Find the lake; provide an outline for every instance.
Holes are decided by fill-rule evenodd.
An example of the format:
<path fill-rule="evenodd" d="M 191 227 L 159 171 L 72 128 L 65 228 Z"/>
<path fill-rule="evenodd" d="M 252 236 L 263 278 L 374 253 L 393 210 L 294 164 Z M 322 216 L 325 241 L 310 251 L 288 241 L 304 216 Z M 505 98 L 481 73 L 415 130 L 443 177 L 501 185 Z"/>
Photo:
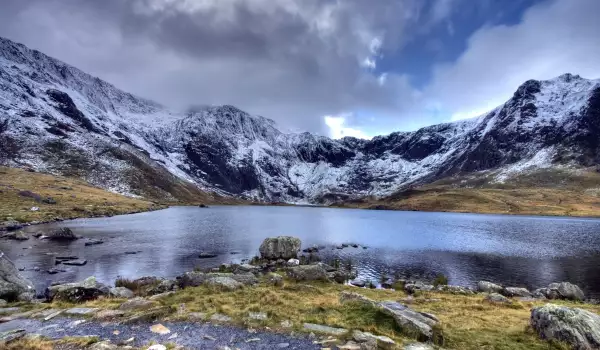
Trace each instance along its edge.
<path fill-rule="evenodd" d="M 215 206 L 210 208 L 174 207 L 165 210 L 106 218 L 80 219 L 52 224 L 28 227 L 26 231 L 42 231 L 50 227 L 67 227 L 86 238 L 72 242 L 56 242 L 34 239 L 22 242 L 1 240 L 0 247 L 19 267 L 26 269 L 22 273 L 41 288 L 53 281 L 76 281 L 93 275 L 109 285 L 119 276 L 131 278 L 145 276 L 174 277 L 195 267 L 216 267 L 223 263 L 238 262 L 255 256 L 263 239 L 270 236 L 287 235 L 299 237 L 305 247 L 318 244 L 326 247 L 320 254 L 326 262 L 336 257 L 352 264 L 361 279 L 378 281 L 382 275 L 410 277 L 432 277 L 439 273 L 446 275 L 451 284 L 474 286 L 478 280 L 488 280 L 509 285 L 524 286 L 532 289 L 560 281 L 569 281 L 579 285 L 591 296 L 600 298 L 600 219 L 579 218 L 387 211 L 304 207 L 234 206 Z M 68 271 L 50 275 L 46 271 L 54 266 L 54 257 L 58 255 L 76 255 L 88 261 L 86 266 L 58 266 Z M 369 248 L 334 249 L 341 243 L 355 243 Z M 87 238 L 105 240 L 103 245 L 83 246 Z M 216 258 L 198 259 L 199 252 L 214 252 L 219 254 Z"/>

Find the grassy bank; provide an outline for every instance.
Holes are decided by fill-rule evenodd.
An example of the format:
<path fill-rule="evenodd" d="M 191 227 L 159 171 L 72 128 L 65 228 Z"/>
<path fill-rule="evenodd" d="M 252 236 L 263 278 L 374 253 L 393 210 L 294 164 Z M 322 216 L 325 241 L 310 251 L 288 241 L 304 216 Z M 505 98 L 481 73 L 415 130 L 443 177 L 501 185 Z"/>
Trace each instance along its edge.
<path fill-rule="evenodd" d="M 233 291 L 225 291 L 205 286 L 184 289 L 156 300 L 156 308 L 168 306 L 171 311 L 164 320 L 190 320 L 190 313 L 205 312 L 207 317 L 216 313 L 224 314 L 233 318 L 233 323 L 244 327 L 265 328 L 280 332 L 303 331 L 302 325 L 306 322 L 345 328 L 349 330 L 361 330 L 390 337 L 400 345 L 415 342 L 403 334 L 392 318 L 368 306 L 352 303 L 341 304 L 339 298 L 341 291 L 354 291 L 375 300 L 393 300 L 405 302 L 407 295 L 400 291 L 363 289 L 328 283 L 298 283 L 286 280 L 283 287 L 270 286 L 263 282 L 256 286 Z M 427 292 L 414 297 L 409 305 L 415 310 L 432 313 L 440 319 L 445 340 L 444 348 L 453 349 L 539 350 L 568 349 L 564 345 L 541 340 L 529 327 L 530 308 L 545 302 L 520 302 L 515 300 L 509 305 L 499 305 L 486 302 L 483 294 L 465 296 L 434 292 Z M 86 303 L 86 306 L 107 309 L 116 309 L 125 299 L 102 299 Z M 600 306 L 562 301 L 555 301 L 561 304 L 583 308 L 598 313 Z M 267 319 L 258 321 L 248 319 L 248 312 L 262 312 L 268 315 Z M 31 307 L 70 308 L 72 304 L 56 302 L 50 305 L 36 305 Z M 291 321 L 291 327 L 282 326 L 282 321 Z"/>
<path fill-rule="evenodd" d="M 358 200 L 337 203 L 333 206 L 355 208 L 424 211 L 535 215 L 570 216 L 600 216 L 600 174 L 592 169 L 576 170 L 543 170 L 515 177 L 502 183 L 494 182 L 496 174 L 477 175 L 448 178 L 429 184 L 397 192 L 386 198 L 377 198 L 369 197 Z"/>
<path fill-rule="evenodd" d="M 21 222 L 44 221 L 84 217 L 106 216 L 160 209 L 167 206 L 146 200 L 127 197 L 106 191 L 90 185 L 83 181 L 74 178 L 64 177 L 26 171 L 22 169 L 0 167 L 0 221 L 13 220 Z M 31 207 L 38 207 L 38 211 L 32 211 Z"/>

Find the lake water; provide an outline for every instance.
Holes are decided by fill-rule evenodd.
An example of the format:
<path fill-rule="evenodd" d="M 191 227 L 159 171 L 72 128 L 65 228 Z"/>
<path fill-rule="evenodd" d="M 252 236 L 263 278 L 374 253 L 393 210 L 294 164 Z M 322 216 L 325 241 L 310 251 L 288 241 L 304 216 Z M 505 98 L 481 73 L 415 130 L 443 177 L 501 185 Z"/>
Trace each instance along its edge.
<path fill-rule="evenodd" d="M 26 231 L 42 231 L 48 227 L 65 226 L 86 238 L 72 242 L 56 242 L 34 239 L 22 242 L 1 240 L 0 247 L 18 266 L 27 269 L 21 273 L 42 287 L 53 281 L 75 281 L 92 275 L 111 285 L 118 276 L 130 277 L 153 276 L 173 277 L 196 267 L 217 267 L 222 263 L 237 262 L 255 256 L 263 239 L 270 236 L 287 235 L 299 237 L 305 247 L 312 245 L 327 246 L 320 254 L 325 261 L 337 258 L 351 262 L 362 279 L 379 280 L 381 275 L 434 276 L 440 272 L 448 277 L 451 284 L 472 285 L 483 279 L 511 285 L 535 288 L 559 281 L 568 281 L 578 284 L 591 296 L 600 297 L 600 219 L 571 218 L 362 210 L 302 207 L 216 206 L 211 208 L 175 207 L 164 210 L 109 218 L 81 219 L 54 224 L 29 227 Z M 86 266 L 58 266 L 68 270 L 51 276 L 45 271 L 53 267 L 55 255 L 76 255 L 88 261 Z M 337 249 L 333 247 L 343 243 L 354 243 L 368 247 Z M 105 240 L 103 245 L 83 246 L 87 238 Z M 216 258 L 198 259 L 199 252 L 214 252 L 220 254 Z M 124 253 L 130 251 L 139 252 L 134 255 Z"/>

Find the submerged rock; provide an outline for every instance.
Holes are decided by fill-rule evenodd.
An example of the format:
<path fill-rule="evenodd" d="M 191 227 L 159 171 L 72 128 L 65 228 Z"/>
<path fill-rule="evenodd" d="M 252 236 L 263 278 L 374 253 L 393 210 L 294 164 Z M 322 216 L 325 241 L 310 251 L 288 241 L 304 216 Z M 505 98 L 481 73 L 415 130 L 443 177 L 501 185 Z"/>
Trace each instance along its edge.
<path fill-rule="evenodd" d="M 71 229 L 64 227 L 65 228 L 56 229 L 47 233 L 44 235 L 39 238 L 41 238 L 55 240 L 75 240 L 79 238 L 79 237 L 74 234 Z"/>
<path fill-rule="evenodd" d="M 203 259 L 214 258 L 218 256 L 218 254 L 206 252 L 201 252 L 198 257 L 201 259 Z"/>
<path fill-rule="evenodd" d="M 261 245 L 259 249 L 262 258 L 271 260 L 282 259 L 289 259 L 296 258 L 301 246 L 301 242 L 299 238 L 287 236 L 278 236 L 280 237 L 269 238 L 265 239 Z"/>
<path fill-rule="evenodd" d="M 551 340 L 556 340 L 568 343 L 574 349 L 581 350 L 596 349 L 600 349 L 600 316 L 592 312 L 577 308 L 572 308 L 551 304 L 547 304 L 532 309 L 530 322 L 532 327 L 542 339 Z"/>
<path fill-rule="evenodd" d="M 87 264 L 87 260 L 83 260 L 84 259 L 80 260 L 69 260 L 61 262 L 65 265 L 78 266 L 83 266 Z"/>
<path fill-rule="evenodd" d="M 12 262 L 4 253 L 0 251 L 0 298 L 9 301 L 13 301 L 19 299 L 19 296 L 24 293 L 31 294 L 35 293 L 35 290 L 31 282 L 20 275 L 17 269 Z"/>

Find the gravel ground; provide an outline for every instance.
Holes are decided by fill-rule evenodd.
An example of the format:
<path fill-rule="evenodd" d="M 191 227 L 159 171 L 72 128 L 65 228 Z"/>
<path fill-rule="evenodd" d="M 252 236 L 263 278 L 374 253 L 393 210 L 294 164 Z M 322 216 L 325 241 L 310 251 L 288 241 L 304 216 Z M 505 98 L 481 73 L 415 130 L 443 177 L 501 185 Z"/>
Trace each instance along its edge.
<path fill-rule="evenodd" d="M 39 334 L 53 339 L 57 339 L 67 336 L 98 336 L 101 340 L 109 339 L 115 344 L 134 337 L 134 342 L 127 345 L 143 346 L 153 341 L 160 344 L 174 343 L 192 349 L 215 349 L 221 346 L 227 346 L 236 349 L 321 349 L 321 346 L 315 344 L 306 337 L 296 337 L 288 335 L 265 332 L 251 332 L 246 329 L 231 326 L 202 323 L 180 322 L 160 322 L 171 332 L 161 335 L 151 331 L 150 327 L 158 323 L 143 323 L 132 325 L 121 325 L 113 323 L 102 323 L 90 320 L 77 324 L 78 318 L 57 318 L 44 322 L 33 319 L 22 319 L 0 324 L 0 333 L 15 329 L 24 329 L 29 333 Z"/>

